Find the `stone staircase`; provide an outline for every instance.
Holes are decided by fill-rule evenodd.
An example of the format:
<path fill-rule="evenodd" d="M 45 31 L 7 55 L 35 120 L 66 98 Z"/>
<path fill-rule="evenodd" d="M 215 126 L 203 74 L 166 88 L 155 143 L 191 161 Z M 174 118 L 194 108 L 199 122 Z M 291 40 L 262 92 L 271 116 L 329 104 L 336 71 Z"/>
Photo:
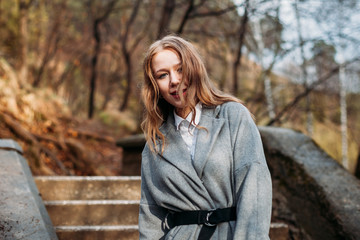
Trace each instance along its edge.
<path fill-rule="evenodd" d="M 138 220 L 140 193 L 140 177 L 136 176 L 122 177 L 104 177 L 100 176 L 94 177 L 80 177 L 43 176 L 39 177 L 35 177 L 35 181 L 57 234 L 59 240 L 121 240 L 134 240 L 139 238 L 138 233 Z M 270 235 L 271 239 L 282 240 L 290 239 L 288 225 L 280 223 L 271 223 Z"/>
<path fill-rule="evenodd" d="M 127 240 L 138 239 L 138 218 L 140 194 L 140 177 L 43 177 L 35 177 L 35 181 L 56 231 L 59 240 L 77 240 L 84 239 L 88 240 L 111 239 L 122 239 Z"/>
<path fill-rule="evenodd" d="M 138 230 L 137 226 L 140 191 L 140 177 L 35 177 L 35 181 L 20 146 L 14 141 L 10 139 L 0 139 L 0 239 L 40 239 L 53 240 L 110 239 L 138 239 Z M 360 215 L 358 210 L 360 205 L 360 182 L 319 148 L 311 139 L 293 130 L 270 127 L 261 127 L 260 129 L 269 166 L 272 170 L 273 188 L 273 222 L 270 231 L 270 238 L 275 240 L 326 239 L 360 239 Z M 137 157 L 136 169 L 125 173 L 132 176 L 138 174 L 141 157 Z"/>

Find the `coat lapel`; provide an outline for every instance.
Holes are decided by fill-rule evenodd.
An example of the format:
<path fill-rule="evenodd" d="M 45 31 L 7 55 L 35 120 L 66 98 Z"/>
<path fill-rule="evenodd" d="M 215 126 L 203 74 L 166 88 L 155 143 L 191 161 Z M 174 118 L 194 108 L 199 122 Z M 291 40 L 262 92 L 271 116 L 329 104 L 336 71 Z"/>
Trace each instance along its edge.
<path fill-rule="evenodd" d="M 164 154 L 160 154 L 164 159 L 172 164 L 189 177 L 194 181 L 198 182 L 200 180 L 194 168 L 189 151 L 179 132 L 176 129 L 174 122 L 174 118 L 173 114 L 169 114 L 167 121 L 161 126 L 160 131 L 164 134 L 165 138 L 165 149 L 163 153 Z"/>
<path fill-rule="evenodd" d="M 225 121 L 226 120 L 217 118 L 217 116 L 220 110 L 220 105 L 214 108 L 204 107 L 203 108 L 201 117 L 199 125 L 206 129 L 199 129 L 196 145 L 195 151 L 194 164 L 197 174 L 202 179 L 203 170 L 210 155 L 212 151 L 211 151 L 218 138 Z"/>

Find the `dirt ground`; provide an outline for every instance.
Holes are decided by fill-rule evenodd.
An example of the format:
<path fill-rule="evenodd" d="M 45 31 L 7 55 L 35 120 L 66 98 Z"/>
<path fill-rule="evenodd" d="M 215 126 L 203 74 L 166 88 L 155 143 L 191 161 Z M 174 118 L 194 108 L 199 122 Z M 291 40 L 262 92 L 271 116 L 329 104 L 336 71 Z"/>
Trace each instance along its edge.
<path fill-rule="evenodd" d="M 0 138 L 5 138 L 12 139 L 19 143 L 24 152 L 24 156 L 28 163 L 32 171 L 33 175 L 91 175 L 114 176 L 121 174 L 122 166 L 122 148 L 116 146 L 116 140 L 132 134 L 125 130 L 115 130 L 97 120 L 77 120 L 74 118 L 64 118 L 49 122 L 45 121 L 40 121 L 30 125 L 25 123 L 8 113 L 1 113 L 0 118 Z"/>

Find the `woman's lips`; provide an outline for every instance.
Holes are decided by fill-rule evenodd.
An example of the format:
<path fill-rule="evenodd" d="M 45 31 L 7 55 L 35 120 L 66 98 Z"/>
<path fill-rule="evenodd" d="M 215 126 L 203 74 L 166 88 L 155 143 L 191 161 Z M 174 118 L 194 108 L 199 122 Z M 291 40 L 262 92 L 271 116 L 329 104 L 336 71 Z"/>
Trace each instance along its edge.
<path fill-rule="evenodd" d="M 176 91 L 169 94 L 171 95 L 176 99 L 180 99 L 179 94 L 178 95 Z M 185 95 L 187 90 L 188 89 L 184 89 L 183 91 L 183 95 Z"/>

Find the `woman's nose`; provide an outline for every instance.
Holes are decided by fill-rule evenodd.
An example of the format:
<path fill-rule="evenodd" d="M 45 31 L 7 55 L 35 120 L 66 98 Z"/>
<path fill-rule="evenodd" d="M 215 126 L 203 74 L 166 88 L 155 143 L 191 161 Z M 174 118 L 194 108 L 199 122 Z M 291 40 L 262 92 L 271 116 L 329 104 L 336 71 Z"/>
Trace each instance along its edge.
<path fill-rule="evenodd" d="M 176 85 L 180 83 L 181 79 L 181 78 L 180 74 L 176 71 L 171 71 L 170 76 L 170 84 L 172 85 Z"/>

